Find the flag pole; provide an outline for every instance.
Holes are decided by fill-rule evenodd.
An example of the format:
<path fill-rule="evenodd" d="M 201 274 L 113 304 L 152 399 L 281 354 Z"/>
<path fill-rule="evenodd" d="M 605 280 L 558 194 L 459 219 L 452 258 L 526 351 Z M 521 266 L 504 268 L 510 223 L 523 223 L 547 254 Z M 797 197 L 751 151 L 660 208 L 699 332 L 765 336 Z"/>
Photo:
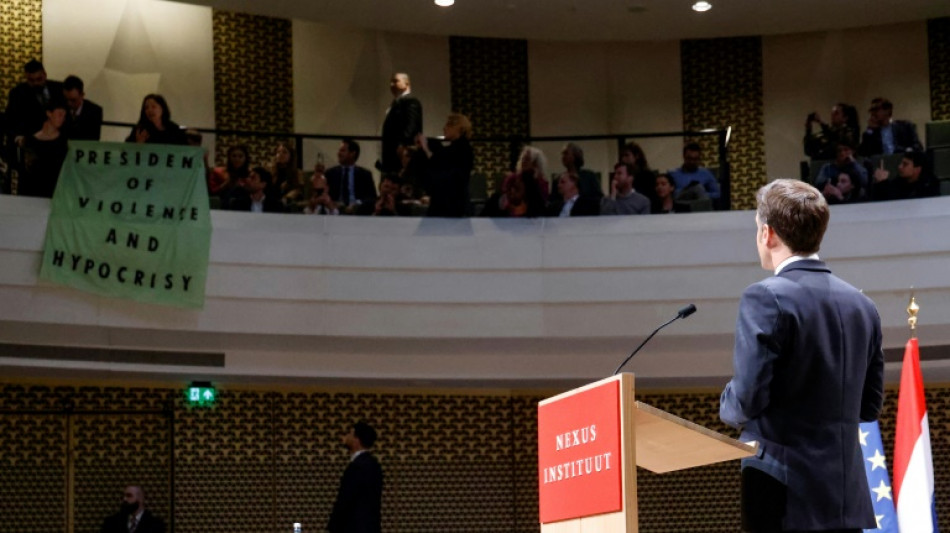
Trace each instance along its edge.
<path fill-rule="evenodd" d="M 917 315 L 920 308 L 916 301 L 914 294 L 913 287 L 911 287 L 910 301 L 906 309 L 909 316 L 907 321 L 911 331 L 911 338 L 917 338 Z"/>

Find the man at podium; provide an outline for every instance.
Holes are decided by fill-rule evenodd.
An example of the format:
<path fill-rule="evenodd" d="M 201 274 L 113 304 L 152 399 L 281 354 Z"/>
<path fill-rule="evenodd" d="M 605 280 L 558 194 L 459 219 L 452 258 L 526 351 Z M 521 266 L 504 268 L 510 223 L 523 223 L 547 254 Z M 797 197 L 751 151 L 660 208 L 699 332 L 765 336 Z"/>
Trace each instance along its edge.
<path fill-rule="evenodd" d="M 883 358 L 880 319 L 872 301 L 832 273 L 817 255 L 829 218 L 828 204 L 818 189 L 797 180 L 775 180 L 757 191 L 756 242 L 762 267 L 775 275 L 749 286 L 741 297 L 735 335 L 734 376 L 721 395 L 720 417 L 726 423 L 742 430 L 741 440 L 761 443 L 757 455 L 742 460 L 742 529 L 747 532 L 827 531 L 853 532 L 876 527 L 858 436 L 859 422 L 876 420 L 883 405 Z"/>

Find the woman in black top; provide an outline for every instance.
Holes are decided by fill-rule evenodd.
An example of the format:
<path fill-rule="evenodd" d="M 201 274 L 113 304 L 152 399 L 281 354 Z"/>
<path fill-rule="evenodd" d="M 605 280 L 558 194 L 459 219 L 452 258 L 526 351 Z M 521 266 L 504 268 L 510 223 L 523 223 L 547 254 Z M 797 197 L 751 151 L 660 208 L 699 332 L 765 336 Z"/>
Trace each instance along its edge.
<path fill-rule="evenodd" d="M 127 138 L 125 142 L 130 142 L 156 144 L 187 145 L 187 138 L 179 125 L 171 121 L 167 101 L 159 94 L 148 94 L 143 100 L 139 119 Z"/>
<path fill-rule="evenodd" d="M 67 154 L 67 140 L 65 134 L 61 133 L 61 129 L 65 121 L 67 110 L 65 99 L 53 97 L 49 102 L 46 113 L 47 118 L 41 130 L 24 139 L 24 173 L 18 183 L 18 195 L 52 198 L 58 179 L 61 168 Z"/>
<path fill-rule="evenodd" d="M 449 142 L 445 146 L 437 139 L 429 139 L 428 144 L 424 143 L 421 133 L 416 142 L 425 152 L 428 157 L 425 188 L 430 197 L 430 203 L 426 216 L 435 217 L 457 218 L 467 216 L 469 205 L 469 181 L 474 162 L 474 154 L 469 140 L 471 136 L 471 123 L 467 117 L 461 114 L 453 113 L 448 116 L 444 129 L 444 140 Z"/>

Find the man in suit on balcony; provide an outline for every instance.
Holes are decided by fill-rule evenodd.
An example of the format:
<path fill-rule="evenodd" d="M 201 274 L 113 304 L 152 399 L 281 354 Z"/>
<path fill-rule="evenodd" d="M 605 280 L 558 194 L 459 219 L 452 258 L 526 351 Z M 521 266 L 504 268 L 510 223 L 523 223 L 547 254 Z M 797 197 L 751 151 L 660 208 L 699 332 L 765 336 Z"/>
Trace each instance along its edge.
<path fill-rule="evenodd" d="M 350 461 L 343 474 L 337 497 L 332 509 L 327 529 L 331 533 L 379 533 L 381 529 L 381 502 L 383 487 L 383 473 L 378 461 L 370 452 L 377 438 L 377 433 L 373 427 L 364 422 L 356 422 L 343 438 L 343 444 L 351 454 Z"/>
<path fill-rule="evenodd" d="M 390 82 L 390 90 L 394 98 L 386 114 L 382 128 L 382 148 L 381 161 L 377 164 L 377 168 L 384 173 L 398 173 L 401 168 L 401 161 L 397 151 L 399 145 L 412 146 L 417 135 L 422 132 L 422 106 L 419 100 L 411 95 L 411 83 L 408 73 L 394 73 Z"/>

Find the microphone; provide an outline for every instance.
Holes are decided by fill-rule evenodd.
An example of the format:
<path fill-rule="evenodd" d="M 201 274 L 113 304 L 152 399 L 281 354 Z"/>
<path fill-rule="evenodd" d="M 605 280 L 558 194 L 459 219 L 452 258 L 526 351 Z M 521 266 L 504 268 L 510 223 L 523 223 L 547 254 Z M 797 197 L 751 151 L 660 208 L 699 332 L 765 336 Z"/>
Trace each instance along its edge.
<path fill-rule="evenodd" d="M 697 309 L 694 304 L 690 304 L 678 310 L 677 315 L 654 330 L 616 369 L 613 375 L 618 374 L 623 367 L 640 351 L 647 342 L 651 339 L 661 330 L 676 320 L 685 318 L 695 313 Z"/>

